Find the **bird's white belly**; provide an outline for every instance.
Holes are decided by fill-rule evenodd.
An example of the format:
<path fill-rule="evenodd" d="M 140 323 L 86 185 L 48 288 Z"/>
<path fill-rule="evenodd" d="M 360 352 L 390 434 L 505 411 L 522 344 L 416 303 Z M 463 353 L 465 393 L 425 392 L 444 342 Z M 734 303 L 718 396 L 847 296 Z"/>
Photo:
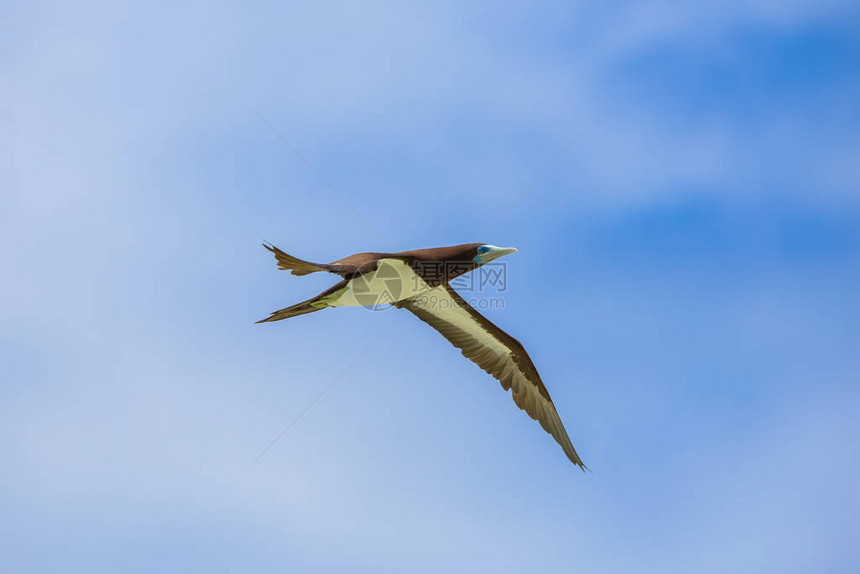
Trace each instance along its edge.
<path fill-rule="evenodd" d="M 412 269 L 408 264 L 400 260 L 392 259 L 383 259 L 378 262 L 377 269 L 349 281 L 346 290 L 335 300 L 328 304 L 333 307 L 348 306 L 374 306 L 394 303 L 426 292 L 431 289 Z"/>

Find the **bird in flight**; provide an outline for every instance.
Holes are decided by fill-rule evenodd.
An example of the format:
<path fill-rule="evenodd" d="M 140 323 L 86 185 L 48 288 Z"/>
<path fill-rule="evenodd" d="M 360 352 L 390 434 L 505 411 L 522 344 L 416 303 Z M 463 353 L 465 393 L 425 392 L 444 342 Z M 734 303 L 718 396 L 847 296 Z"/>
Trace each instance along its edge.
<path fill-rule="evenodd" d="M 406 309 L 439 332 L 467 358 L 498 380 L 505 390 L 511 390 L 516 405 L 539 423 L 558 443 L 571 462 L 585 470 L 585 466 L 573 446 L 540 375 L 521 343 L 491 322 L 460 296 L 449 283 L 454 279 L 500 257 L 513 253 L 518 250 L 478 243 L 391 253 L 360 253 L 326 264 L 308 262 L 294 257 L 265 242 L 263 246 L 274 254 L 279 268 L 298 276 L 319 272 L 329 272 L 340 276 L 342 280 L 331 288 L 308 300 L 274 312 L 258 323 L 277 321 L 321 310 L 329 307 L 360 306 L 374 308 L 383 304 Z"/>

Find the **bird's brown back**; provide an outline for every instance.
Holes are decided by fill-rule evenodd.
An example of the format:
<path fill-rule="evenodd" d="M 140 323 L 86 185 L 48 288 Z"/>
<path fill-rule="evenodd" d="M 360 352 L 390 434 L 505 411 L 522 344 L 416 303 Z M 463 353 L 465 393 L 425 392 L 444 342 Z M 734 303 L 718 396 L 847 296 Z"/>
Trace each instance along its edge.
<path fill-rule="evenodd" d="M 478 248 L 483 243 L 472 243 L 452 246 L 405 251 L 393 253 L 368 252 L 355 254 L 328 264 L 339 274 L 350 279 L 375 270 L 379 261 L 383 259 L 398 259 L 408 262 L 416 273 L 430 285 L 435 286 L 446 283 L 456 277 L 474 269 L 479 265 L 473 261 Z"/>

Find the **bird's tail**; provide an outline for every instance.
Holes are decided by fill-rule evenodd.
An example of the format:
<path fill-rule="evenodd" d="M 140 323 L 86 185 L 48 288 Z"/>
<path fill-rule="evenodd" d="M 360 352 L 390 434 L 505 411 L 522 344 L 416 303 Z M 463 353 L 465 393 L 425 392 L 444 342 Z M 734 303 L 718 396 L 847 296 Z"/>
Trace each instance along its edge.
<path fill-rule="evenodd" d="M 317 311 L 329 307 L 331 303 L 338 299 L 347 288 L 348 281 L 344 280 L 313 298 L 271 313 L 269 317 L 256 322 L 259 323 L 281 320 Z"/>
<path fill-rule="evenodd" d="M 286 253 L 273 245 L 263 243 L 264 247 L 273 253 L 277 261 L 279 269 L 286 270 L 290 270 L 292 274 L 299 276 L 321 271 L 330 271 L 329 265 L 323 264 L 317 264 L 301 260 Z"/>

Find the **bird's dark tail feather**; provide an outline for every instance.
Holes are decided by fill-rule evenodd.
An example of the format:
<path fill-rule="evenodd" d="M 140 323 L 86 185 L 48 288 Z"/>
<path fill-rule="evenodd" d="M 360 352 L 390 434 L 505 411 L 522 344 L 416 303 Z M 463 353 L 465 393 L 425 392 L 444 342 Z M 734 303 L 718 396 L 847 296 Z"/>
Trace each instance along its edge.
<path fill-rule="evenodd" d="M 264 247 L 273 253 L 277 261 L 279 268 L 283 270 L 290 270 L 293 275 L 301 276 L 316 272 L 325 271 L 330 271 L 329 266 L 324 264 L 317 264 L 301 260 L 286 253 L 273 245 L 263 243 Z"/>
<path fill-rule="evenodd" d="M 261 323 L 281 320 L 321 310 L 332 305 L 329 304 L 336 300 L 347 287 L 348 281 L 344 280 L 313 298 L 271 313 L 269 317 L 256 322 Z"/>

